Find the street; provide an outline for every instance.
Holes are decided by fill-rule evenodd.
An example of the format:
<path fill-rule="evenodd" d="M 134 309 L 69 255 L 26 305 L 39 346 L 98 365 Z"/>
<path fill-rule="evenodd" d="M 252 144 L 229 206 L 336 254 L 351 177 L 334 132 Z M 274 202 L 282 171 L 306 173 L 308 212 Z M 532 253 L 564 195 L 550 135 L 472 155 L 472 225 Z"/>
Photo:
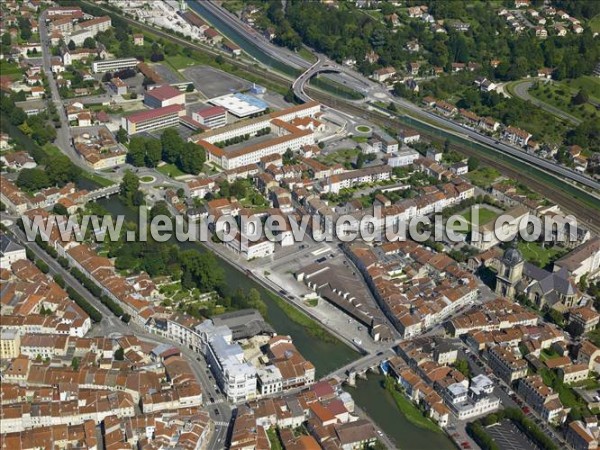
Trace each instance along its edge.
<path fill-rule="evenodd" d="M 66 270 L 52 257 L 34 243 L 28 241 L 23 233 L 14 222 L 9 228 L 19 243 L 32 251 L 36 257 L 45 262 L 50 269 L 49 275 L 60 274 L 67 285 L 71 286 L 74 290 L 101 312 L 103 317 L 101 322 L 92 326 L 89 336 L 104 336 L 117 337 L 121 335 L 134 335 L 142 340 L 158 344 L 163 343 L 174 345 L 180 349 L 202 387 L 203 402 L 207 411 L 215 424 L 215 428 L 208 448 L 216 450 L 223 448 L 232 414 L 232 409 L 218 389 L 215 388 L 215 382 L 202 355 L 193 351 L 186 347 L 175 342 L 154 334 L 149 333 L 144 329 L 133 323 L 126 324 L 113 315 L 111 311 L 86 289 Z M 214 398 L 216 402 L 210 402 L 210 398 Z"/>
<path fill-rule="evenodd" d="M 539 168 L 548 170 L 564 178 L 575 181 L 596 190 L 600 190 L 600 184 L 589 177 L 563 166 L 525 152 L 515 147 L 502 143 L 498 140 L 461 125 L 449 119 L 434 114 L 415 104 L 401 98 L 395 97 L 380 85 L 375 87 L 373 82 L 357 72 L 352 71 L 353 77 L 372 87 L 366 93 L 370 102 L 393 102 L 401 108 L 410 112 L 420 120 L 424 118 L 446 128 L 443 132 L 466 136 L 497 151 L 525 161 Z M 285 64 L 293 62 L 305 69 L 304 73 L 293 82 L 294 90 L 302 97 L 304 90 L 304 84 L 310 79 L 309 75 L 317 72 L 324 66 L 348 73 L 351 69 L 340 66 L 322 55 L 317 54 L 318 61 L 312 64 L 304 60 L 300 61 L 298 55 L 290 56 L 289 51 L 268 41 L 260 42 L 260 47 L 256 43 L 256 32 L 227 11 L 212 2 L 208 1 L 203 3 L 202 9 L 208 10 L 229 26 L 240 37 L 261 51 Z"/>

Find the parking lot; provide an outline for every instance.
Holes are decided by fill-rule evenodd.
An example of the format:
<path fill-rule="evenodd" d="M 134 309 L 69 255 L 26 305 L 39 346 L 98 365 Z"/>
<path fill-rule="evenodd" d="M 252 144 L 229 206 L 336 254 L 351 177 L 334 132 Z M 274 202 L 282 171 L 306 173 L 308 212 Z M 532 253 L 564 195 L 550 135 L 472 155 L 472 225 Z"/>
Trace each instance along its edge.
<path fill-rule="evenodd" d="M 158 63 L 151 66 L 153 70 L 159 74 L 165 81 L 167 83 L 171 84 L 180 83 L 186 81 L 182 75 L 163 63 Z"/>
<path fill-rule="evenodd" d="M 143 86 L 144 77 L 141 73 L 137 73 L 136 76 L 122 80 L 127 86 L 128 90 L 130 93 L 134 92 L 139 95 L 143 95 L 145 90 Z"/>
<path fill-rule="evenodd" d="M 195 66 L 183 70 L 183 73 L 187 79 L 193 82 L 197 90 L 201 92 L 208 98 L 212 98 L 248 89 L 253 85 L 250 82 L 214 68 L 203 66 Z"/>
<path fill-rule="evenodd" d="M 507 420 L 486 428 L 486 432 L 489 434 L 502 450 L 512 450 L 516 449 L 525 450 L 540 450 L 539 447 L 520 431 L 513 422 Z"/>

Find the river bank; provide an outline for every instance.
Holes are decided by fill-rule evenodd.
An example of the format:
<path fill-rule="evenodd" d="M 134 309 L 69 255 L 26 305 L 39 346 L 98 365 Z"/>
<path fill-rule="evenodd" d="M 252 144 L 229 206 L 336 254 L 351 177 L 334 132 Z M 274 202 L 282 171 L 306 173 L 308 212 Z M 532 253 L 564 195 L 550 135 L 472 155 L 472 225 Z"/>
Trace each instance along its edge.
<path fill-rule="evenodd" d="M 403 450 L 455 450 L 454 443 L 438 428 L 435 432 L 431 429 L 418 426 L 409 419 L 408 414 L 404 414 L 399 408 L 393 396 L 385 388 L 385 377 L 381 374 L 369 373 L 366 380 L 358 378 L 355 387 L 345 388 L 352 396 L 357 406 L 361 408 L 385 433 L 394 443 L 397 448 Z"/>
<path fill-rule="evenodd" d="M 212 252 L 218 260 L 225 273 L 225 288 L 226 294 L 233 294 L 239 288 L 246 292 L 253 288 L 257 290 L 267 307 L 266 319 L 280 335 L 290 335 L 301 354 L 315 365 L 317 378 L 323 376 L 358 359 L 360 354 L 328 332 L 312 319 L 250 277 L 217 252 Z M 107 199 L 102 199 L 96 202 L 114 216 L 123 215 L 126 221 L 137 222 L 137 214 L 134 209 L 124 204 L 119 197 L 114 196 Z M 194 250 L 200 252 L 212 251 L 204 245 L 197 242 L 182 242 L 172 241 L 184 250 Z"/>

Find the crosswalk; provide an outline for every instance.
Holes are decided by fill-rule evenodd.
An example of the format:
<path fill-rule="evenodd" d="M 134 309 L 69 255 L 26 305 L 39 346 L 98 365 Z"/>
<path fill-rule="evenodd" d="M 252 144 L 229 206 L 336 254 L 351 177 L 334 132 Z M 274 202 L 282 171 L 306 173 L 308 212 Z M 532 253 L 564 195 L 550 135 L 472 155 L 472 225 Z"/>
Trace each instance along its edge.
<path fill-rule="evenodd" d="M 227 422 L 221 421 L 216 421 L 214 422 L 215 426 L 227 427 L 229 424 Z"/>

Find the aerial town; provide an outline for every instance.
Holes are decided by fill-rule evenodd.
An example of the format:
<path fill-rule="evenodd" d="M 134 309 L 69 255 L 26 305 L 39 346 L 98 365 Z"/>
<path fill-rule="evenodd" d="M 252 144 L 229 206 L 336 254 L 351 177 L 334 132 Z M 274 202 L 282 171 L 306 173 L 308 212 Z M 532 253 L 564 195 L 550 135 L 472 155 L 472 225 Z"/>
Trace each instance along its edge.
<path fill-rule="evenodd" d="M 0 441 L 1 450 L 107 449 L 359 450 L 365 449 L 600 450 L 600 2 L 580 0 L 291 0 L 280 2 L 265 0 L 5 0 L 0 3 Z"/>

